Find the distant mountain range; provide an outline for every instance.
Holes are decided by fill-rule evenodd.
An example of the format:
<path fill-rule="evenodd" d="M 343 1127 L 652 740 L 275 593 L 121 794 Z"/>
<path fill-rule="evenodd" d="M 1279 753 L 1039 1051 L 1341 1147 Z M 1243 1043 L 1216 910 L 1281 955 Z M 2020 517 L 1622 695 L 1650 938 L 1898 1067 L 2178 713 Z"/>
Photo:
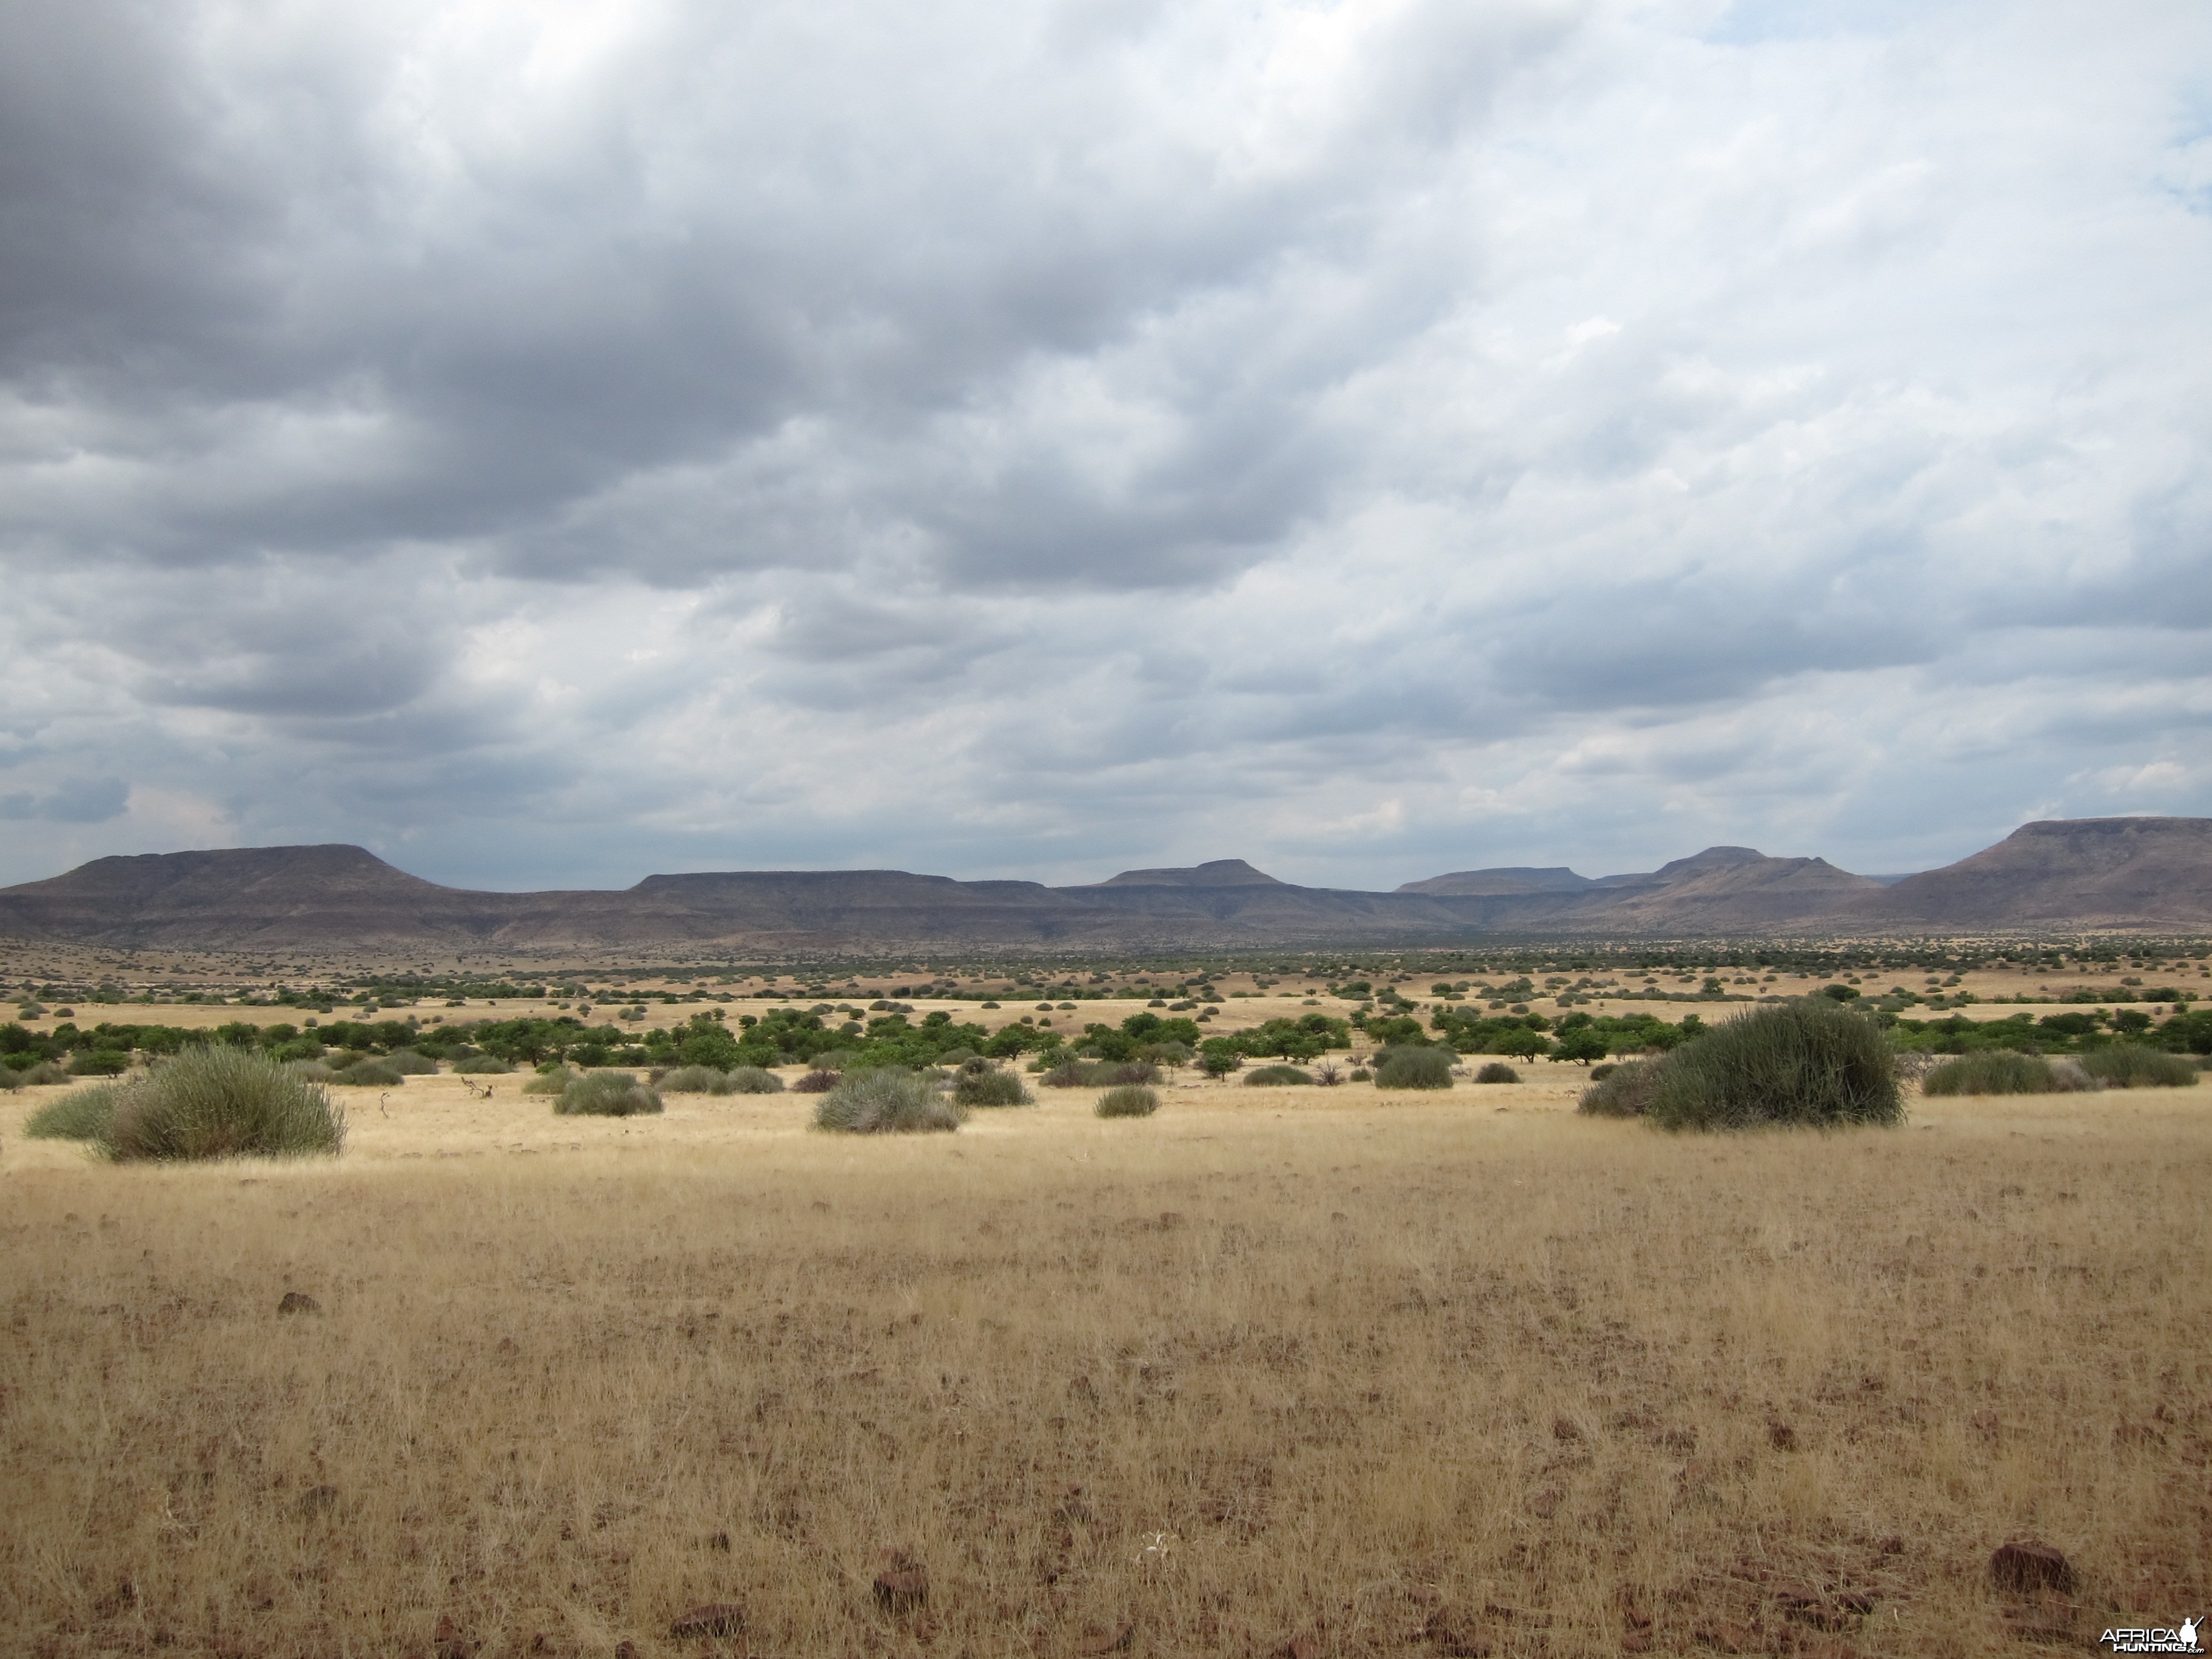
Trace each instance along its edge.
<path fill-rule="evenodd" d="M 1588 878 L 1564 867 L 1484 869 L 1440 875 L 1386 892 L 1305 888 L 1279 881 L 1240 860 L 1124 872 L 1094 885 L 1054 887 L 1023 881 L 963 881 L 895 871 L 777 872 L 654 875 L 626 890 L 501 894 L 445 888 L 404 873 L 360 848 L 341 845 L 199 851 L 100 859 L 51 879 L 0 889 L 0 934 L 118 946 L 270 950 L 660 948 L 750 953 L 869 951 L 921 946 L 1045 950 L 1438 944 L 1497 934 L 1686 937 L 2117 928 L 2176 933 L 2212 931 L 2212 818 L 2128 817 L 2033 823 L 1960 863 L 1901 878 L 1856 876 L 1816 858 L 1770 858 L 1746 847 L 1716 847 L 1645 873 Z"/>

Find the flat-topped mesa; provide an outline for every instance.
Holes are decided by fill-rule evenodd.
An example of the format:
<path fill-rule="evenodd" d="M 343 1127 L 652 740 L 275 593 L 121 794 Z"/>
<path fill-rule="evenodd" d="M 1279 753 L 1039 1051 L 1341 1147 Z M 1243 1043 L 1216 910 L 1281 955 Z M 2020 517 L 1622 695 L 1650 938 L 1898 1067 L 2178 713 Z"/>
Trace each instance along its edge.
<path fill-rule="evenodd" d="M 1127 870 L 1094 885 L 1104 887 L 1125 886 L 1224 887 L 1266 885 L 1272 886 L 1289 885 L 1258 870 L 1240 858 L 1209 861 L 1194 866 Z"/>
<path fill-rule="evenodd" d="M 1401 884 L 1395 892 L 1461 896 L 1517 896 L 1532 894 L 1582 892 L 1596 884 L 1566 866 L 1534 867 L 1511 866 L 1457 872 Z"/>

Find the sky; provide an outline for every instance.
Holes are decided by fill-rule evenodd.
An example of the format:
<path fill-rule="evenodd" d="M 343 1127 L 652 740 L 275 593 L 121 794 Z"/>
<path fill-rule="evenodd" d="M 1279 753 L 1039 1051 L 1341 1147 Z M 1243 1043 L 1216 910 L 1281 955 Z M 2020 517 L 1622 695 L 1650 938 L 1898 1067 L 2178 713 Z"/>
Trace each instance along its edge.
<path fill-rule="evenodd" d="M 37 879 L 107 854 L 350 841 L 428 878 L 471 887 L 624 886 L 653 871 L 866 866 L 1060 881 L 1235 856 L 1286 879 L 1365 889 L 1488 865 L 1634 871 L 1720 842 L 1887 874 L 1951 862 L 2035 818 L 2212 810 L 2212 7 L 2149 2 L 1750 0 L 0 0 L 0 883 Z"/>

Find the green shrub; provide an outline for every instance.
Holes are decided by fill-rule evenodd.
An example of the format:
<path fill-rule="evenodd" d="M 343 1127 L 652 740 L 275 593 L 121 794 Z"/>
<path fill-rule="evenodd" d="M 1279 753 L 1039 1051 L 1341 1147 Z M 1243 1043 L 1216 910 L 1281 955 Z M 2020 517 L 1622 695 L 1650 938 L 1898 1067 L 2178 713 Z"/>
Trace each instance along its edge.
<path fill-rule="evenodd" d="M 796 1081 L 792 1086 L 794 1091 L 807 1093 L 827 1093 L 836 1086 L 840 1080 L 839 1074 L 836 1072 L 818 1068 L 811 1070 Z"/>
<path fill-rule="evenodd" d="M 659 1079 L 657 1086 L 665 1092 L 711 1094 L 725 1092 L 725 1073 L 713 1067 L 695 1065 L 678 1066 L 668 1072 Z"/>
<path fill-rule="evenodd" d="M 854 1133 L 905 1133 L 957 1130 L 962 1121 L 962 1112 L 924 1079 L 905 1068 L 887 1066 L 851 1074 L 824 1094 L 814 1114 L 814 1126 L 825 1130 Z"/>
<path fill-rule="evenodd" d="M 112 1048 L 95 1048 L 77 1051 L 71 1055 L 68 1067 L 69 1073 L 75 1077 L 119 1075 L 129 1069 L 131 1058 L 128 1053 Z"/>
<path fill-rule="evenodd" d="M 514 1066 L 494 1056 L 479 1054 L 456 1060 L 451 1069 L 455 1074 L 470 1076 L 508 1074 L 515 1071 Z"/>
<path fill-rule="evenodd" d="M 2008 1050 L 1991 1049 L 1947 1060 L 1930 1068 L 1922 1079 L 1923 1093 L 1930 1096 L 2014 1095 L 2051 1092 L 2056 1085 L 2052 1066 L 2042 1058 Z"/>
<path fill-rule="evenodd" d="M 998 1071 L 972 1072 L 963 1071 L 955 1083 L 951 1096 L 957 1105 L 965 1108 L 994 1108 L 1034 1104 L 1034 1098 L 1015 1073 Z"/>
<path fill-rule="evenodd" d="M 1359 1066 L 1352 1069 L 1348 1074 L 1347 1080 L 1352 1082 L 1365 1082 L 1372 1080 L 1373 1073 L 1368 1067 Z"/>
<path fill-rule="evenodd" d="M 2185 1057 L 2132 1043 L 2119 1043 L 2087 1052 L 2078 1058 L 2081 1068 L 2102 1086 L 2122 1088 L 2152 1087 L 2185 1087 L 2193 1085 L 2197 1074 L 2195 1066 Z"/>
<path fill-rule="evenodd" d="M 1313 1079 L 1308 1073 L 1296 1066 L 1279 1064 L 1259 1067 L 1245 1075 L 1244 1083 L 1249 1086 L 1275 1086 L 1313 1084 Z"/>
<path fill-rule="evenodd" d="M 103 1142 L 106 1139 L 117 1097 L 124 1085 L 98 1084 L 78 1088 L 40 1107 L 27 1120 L 21 1133 L 27 1138 Z"/>
<path fill-rule="evenodd" d="M 380 1059 L 367 1059 L 356 1062 L 332 1074 L 327 1081 L 341 1085 L 390 1087 L 400 1085 L 404 1081 L 403 1074 Z"/>
<path fill-rule="evenodd" d="M 1603 1077 L 1593 1073 L 1593 1080 L 1580 1097 L 1577 1109 L 1585 1115 L 1614 1117 L 1644 1116 L 1647 1109 L 1657 1062 L 1646 1060 L 1629 1060 L 1606 1068 Z"/>
<path fill-rule="evenodd" d="M 738 1066 L 725 1074 L 722 1088 L 715 1092 L 738 1094 L 772 1094 L 784 1091 L 787 1085 L 775 1073 L 757 1066 Z"/>
<path fill-rule="evenodd" d="M 1430 1090 L 1449 1089 L 1453 1084 L 1451 1071 L 1452 1055 L 1449 1050 L 1431 1047 L 1409 1047 L 1386 1049 L 1377 1056 L 1374 1081 L 1378 1089 L 1410 1089 Z"/>
<path fill-rule="evenodd" d="M 1520 1083 L 1521 1079 L 1515 1068 L 1501 1061 L 1491 1061 L 1481 1066 L 1474 1075 L 1474 1082 L 1484 1085 L 1505 1085 Z"/>
<path fill-rule="evenodd" d="M 659 1094 L 628 1073 L 605 1072 L 571 1079 L 562 1091 L 554 1109 L 557 1115 L 602 1115 L 619 1117 L 662 1113 L 664 1108 Z M 526 1085 L 524 1091 L 528 1092 L 536 1085 Z"/>
<path fill-rule="evenodd" d="M 439 1069 L 437 1062 L 412 1049 L 404 1048 L 392 1051 L 382 1062 L 394 1071 L 407 1076 L 436 1074 Z"/>
<path fill-rule="evenodd" d="M 1890 1040 L 1876 1024 L 1825 997 L 1815 996 L 1759 1008 L 1720 1025 L 1652 1062 L 1644 1116 L 1667 1129 L 1733 1129 L 1771 1125 L 1831 1126 L 1901 1123 L 1904 1111 Z"/>
<path fill-rule="evenodd" d="M 521 1085 L 520 1092 L 525 1095 L 550 1096 L 563 1096 L 571 1085 L 581 1079 L 581 1075 L 563 1065 L 539 1073 Z"/>
<path fill-rule="evenodd" d="M 1068 1056 L 1059 1060 L 1040 1075 L 1040 1083 L 1045 1086 L 1062 1088 L 1084 1086 L 1097 1080 L 1097 1070 L 1096 1066 Z"/>
<path fill-rule="evenodd" d="M 1110 1088 L 1100 1097 L 1095 1108 L 1096 1115 L 1102 1118 L 1115 1118 L 1147 1116 L 1158 1110 L 1159 1100 L 1157 1090 L 1146 1085 L 1127 1085 Z"/>
<path fill-rule="evenodd" d="M 296 1071 L 254 1051 L 224 1045 L 185 1049 L 119 1089 L 105 1147 L 118 1161 L 208 1159 L 240 1156 L 335 1155 L 342 1150 L 346 1130 L 344 1113 L 321 1085 L 301 1077 Z"/>

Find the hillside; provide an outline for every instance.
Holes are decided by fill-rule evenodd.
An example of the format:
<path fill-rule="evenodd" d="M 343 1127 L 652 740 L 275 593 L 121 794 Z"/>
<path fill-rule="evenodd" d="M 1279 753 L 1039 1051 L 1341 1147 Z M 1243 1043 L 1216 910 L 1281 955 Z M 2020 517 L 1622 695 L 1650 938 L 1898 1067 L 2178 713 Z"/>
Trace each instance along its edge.
<path fill-rule="evenodd" d="M 2212 928 L 2212 819 L 2115 818 L 2033 823 L 1960 863 L 1884 884 L 1813 858 L 1771 858 L 1747 848 L 1717 847 L 1649 872 L 1587 878 L 1561 866 L 1462 871 L 1383 892 L 1298 887 L 1231 859 L 1184 868 L 1130 870 L 1095 884 L 1062 887 L 1013 880 L 964 881 L 897 871 L 743 872 L 649 876 L 628 890 L 500 894 L 445 888 L 403 872 L 362 848 L 340 845 L 187 852 L 97 860 L 58 877 L 0 890 L 0 933 L 116 946 L 284 950 L 407 946 L 451 949 L 674 948 L 737 951 L 859 951 L 929 945 L 1024 951 L 1439 944 L 1499 933 L 1688 937 L 1722 934 L 2118 927 L 2181 931 Z"/>
<path fill-rule="evenodd" d="M 2212 926 L 2212 818 L 2118 817 L 2038 822 L 2023 826 L 2002 842 L 1950 866 L 1905 878 L 1882 889 L 1853 913 L 1864 917 L 1948 927 L 2159 927 L 2192 930 Z"/>

